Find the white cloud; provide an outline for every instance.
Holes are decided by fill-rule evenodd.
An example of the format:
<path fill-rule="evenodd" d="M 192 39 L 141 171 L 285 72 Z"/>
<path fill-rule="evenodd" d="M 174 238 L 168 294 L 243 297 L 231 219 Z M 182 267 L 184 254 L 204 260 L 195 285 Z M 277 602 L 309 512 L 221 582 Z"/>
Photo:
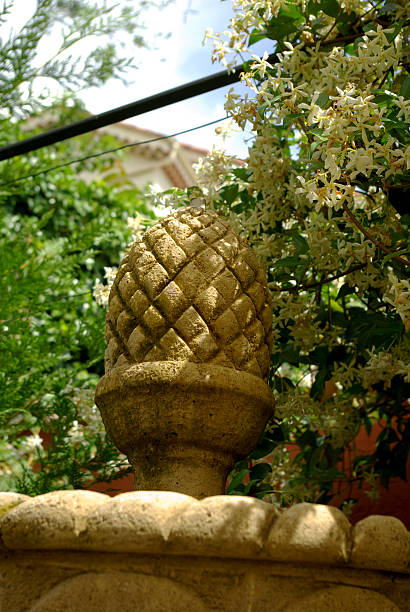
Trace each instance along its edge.
<path fill-rule="evenodd" d="M 127 86 L 113 82 L 101 90 L 88 90 L 82 96 L 91 112 L 97 113 L 156 94 L 222 70 L 222 66 L 212 65 L 210 47 L 203 47 L 202 42 L 206 27 L 212 27 L 215 31 L 225 29 L 231 15 L 231 4 L 220 0 L 176 0 L 165 9 L 161 11 L 153 9 L 148 12 L 146 20 L 148 38 L 158 49 L 140 50 L 136 59 L 140 67 L 132 75 L 133 83 Z M 226 87 L 128 120 L 131 124 L 165 134 L 171 134 L 224 117 L 225 113 L 224 108 L 225 96 L 229 88 Z M 224 142 L 215 133 L 216 124 L 178 137 L 180 141 L 202 148 L 211 149 L 213 145 L 219 148 L 226 148 L 228 153 L 241 157 L 247 155 L 247 146 L 243 144 L 242 136 L 237 134 L 229 141 Z M 150 34 L 171 32 L 171 36 L 166 40 L 148 36 Z"/>
<path fill-rule="evenodd" d="M 100 88 L 91 88 L 80 95 L 91 113 L 99 113 L 155 94 L 222 70 L 221 66 L 211 65 L 211 47 L 202 47 L 202 41 L 206 27 L 211 27 L 216 31 L 226 29 L 231 13 L 231 3 L 218 0 L 175 0 L 167 8 L 161 11 L 150 9 L 145 16 L 146 29 L 144 35 L 151 45 L 150 49 L 135 49 L 125 46 L 124 54 L 136 53 L 135 60 L 140 69 L 129 74 L 131 83 L 127 87 L 116 81 L 112 81 Z M 161 133 L 170 134 L 215 120 L 226 115 L 223 106 L 228 88 L 226 87 L 128 120 L 135 125 Z M 179 137 L 180 140 L 198 147 L 211 149 L 213 145 L 227 149 L 228 153 L 241 157 L 246 156 L 247 148 L 240 134 L 236 134 L 232 141 L 224 144 L 216 134 L 214 125 Z M 29 19 L 35 8 L 36 0 L 15 0 L 15 5 L 7 25 L 8 30 L 11 26 L 16 31 Z M 169 39 L 162 37 L 157 38 L 155 34 L 171 32 Z M 83 48 L 92 48 L 92 41 L 83 41 Z"/>

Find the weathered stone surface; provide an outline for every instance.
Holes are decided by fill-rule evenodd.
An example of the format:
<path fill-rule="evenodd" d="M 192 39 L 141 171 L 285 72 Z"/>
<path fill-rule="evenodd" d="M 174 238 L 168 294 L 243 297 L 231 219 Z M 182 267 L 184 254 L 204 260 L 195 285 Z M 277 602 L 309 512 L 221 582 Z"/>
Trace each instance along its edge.
<path fill-rule="evenodd" d="M 351 562 L 357 566 L 376 569 L 403 571 L 409 568 L 410 564 L 410 535 L 407 531 L 403 523 L 397 518 L 390 516 L 372 515 L 358 522 L 353 529 L 353 545 L 351 557 Z"/>
<path fill-rule="evenodd" d="M 256 444 L 273 410 L 273 396 L 267 384 L 271 347 L 271 304 L 265 275 L 252 250 L 217 213 L 196 208 L 183 208 L 148 229 L 141 241 L 134 243 L 120 266 L 110 294 L 106 328 L 107 345 L 105 375 L 97 386 L 95 398 L 107 430 L 117 447 L 129 458 L 134 470 L 136 488 L 142 490 L 170 490 L 201 497 L 223 493 L 227 475 L 237 460 L 246 456 Z"/>
<path fill-rule="evenodd" d="M 140 242 L 134 243 L 120 267 L 111 292 L 107 317 L 106 337 L 108 346 L 106 353 L 106 371 L 127 363 L 183 360 L 211 363 L 238 370 L 243 370 L 267 380 L 271 347 L 271 304 L 265 276 L 253 252 L 245 240 L 239 237 L 225 220 L 215 212 L 194 208 L 185 208 L 177 211 L 148 229 Z"/>
<path fill-rule="evenodd" d="M 29 496 L 13 492 L 0 492 L 0 518 L 14 507 L 15 507 L 24 502 L 30 500 Z"/>
<path fill-rule="evenodd" d="M 78 542 L 78 536 L 86 528 L 88 513 L 98 505 L 106 502 L 108 496 L 95 492 L 80 490 L 76 491 L 55 491 L 29 499 L 10 511 L 1 519 L 0 527 L 4 544 L 10 549 L 75 549 L 81 547 Z"/>
<path fill-rule="evenodd" d="M 131 610 L 173 612 L 184 610 L 227 612 L 300 612 L 410 612 L 410 569 L 405 567 L 407 550 L 403 544 L 403 526 L 391 517 L 370 517 L 359 525 L 354 541 L 353 563 L 346 561 L 349 545 L 349 522 L 337 509 L 311 504 L 300 504 L 278 514 L 271 505 L 256 499 L 243 497 L 217 496 L 199 501 L 186 496 L 168 492 L 134 492 L 112 497 L 86 491 L 61 491 L 29 499 L 5 513 L 0 522 L 8 549 L 0 551 L 0 609 L 16 612 L 80 612 L 126 612 Z M 377 532 L 383 532 L 385 540 L 381 543 Z M 376 570 L 375 558 L 378 554 L 381 560 Z M 364 555 L 368 542 L 371 554 Z M 379 541 L 371 549 L 373 537 Z M 381 552 L 382 544 L 389 552 Z"/>
<path fill-rule="evenodd" d="M 29 500 L 31 498 L 29 496 L 13 492 L 0 492 L 0 523 L 2 517 L 12 509 L 25 501 Z M 5 549 L 5 547 L 1 535 L 1 524 L 0 526 L 0 550 Z"/>
<path fill-rule="evenodd" d="M 102 551 L 123 552 L 137 552 L 156 553 L 164 550 L 170 528 L 180 514 L 196 500 L 189 496 L 167 491 L 137 491 L 119 495 L 96 507 L 88 514 L 87 529 L 82 535 L 83 548 Z"/>
<path fill-rule="evenodd" d="M 410 578 L 400 574 L 317 564 L 269 562 L 258 559 L 245 559 L 180 555 L 66 551 L 17 551 L 8 553 L 6 558 L 0 554 L 0 593 L 1 609 L 17 612 L 46 612 L 50 611 L 79 612 L 121 612 L 129 610 L 159 610 L 167 612 L 206 610 L 218 612 L 324 612 L 325 608 L 330 612 L 410 612 Z"/>
<path fill-rule="evenodd" d="M 136 364 L 129 367 L 115 368 L 101 380 L 98 386 L 98 403 L 107 429 L 118 448 L 127 455 L 134 468 L 137 488 L 144 490 L 166 489 L 188 494 L 194 497 L 203 497 L 224 491 L 226 478 L 236 459 L 245 456 L 257 442 L 267 420 L 272 413 L 272 395 L 266 384 L 259 378 L 247 373 L 239 373 L 232 369 L 208 364 L 198 364 L 180 361 Z"/>
<path fill-rule="evenodd" d="M 69 612 L 73 611 L 102 612 L 159 612 L 186 610 L 207 612 L 203 602 L 190 589 L 178 584 L 167 578 L 141 575 L 124 571 L 120 572 L 107 571 L 99 573 L 88 573 L 72 577 L 58 585 L 49 591 L 31 608 L 29 612 Z"/>
<path fill-rule="evenodd" d="M 240 558 L 246 558 L 258 556 L 263 547 L 270 528 L 278 514 L 273 506 L 260 500 L 248 497 L 226 496 L 213 496 L 200 501 L 192 503 L 180 513 L 174 520 L 171 527 L 168 550 L 179 553 L 183 551 L 187 554 Z"/>
<path fill-rule="evenodd" d="M 342 512 L 333 507 L 305 503 L 296 505 L 280 513 L 272 505 L 253 498 L 237 496 L 213 496 L 200 501 L 185 495 L 164 491 L 141 491 L 122 494 L 112 498 L 102 494 L 88 491 L 58 491 L 32 498 L 15 494 L 1 494 L 0 500 L 9 500 L 8 508 L 0 519 L 0 529 L 6 550 L 53 550 L 57 549 L 174 555 L 281 561 L 323 565 L 348 564 L 352 567 L 410 573 L 409 562 L 409 534 L 402 523 L 393 517 L 371 516 L 358 523 L 352 532 L 352 527 Z M 11 499 L 21 503 L 10 508 Z M 350 557 L 351 541 L 353 545 Z"/>
<path fill-rule="evenodd" d="M 270 558 L 282 561 L 305 561 L 330 564 L 337 563 L 343 563 L 348 560 L 351 525 L 343 513 L 337 508 L 318 504 L 303 503 L 295 505 L 284 511 L 274 523 L 268 537 L 266 551 Z"/>
<path fill-rule="evenodd" d="M 285 608 L 284 612 L 326 612 L 399 612 L 400 610 L 393 602 L 383 595 L 373 591 L 366 589 L 343 586 L 337 586 L 320 590 L 298 600 Z"/>

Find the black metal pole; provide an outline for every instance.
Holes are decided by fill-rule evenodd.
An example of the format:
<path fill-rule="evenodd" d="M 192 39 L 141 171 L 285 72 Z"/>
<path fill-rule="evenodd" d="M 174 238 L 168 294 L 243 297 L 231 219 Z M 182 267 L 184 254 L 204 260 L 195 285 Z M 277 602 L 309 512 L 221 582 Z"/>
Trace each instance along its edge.
<path fill-rule="evenodd" d="M 240 75 L 244 70 L 244 65 L 240 64 L 229 71 L 227 70 L 211 75 L 148 97 L 141 100 L 124 105 L 103 113 L 97 114 L 67 125 L 55 128 L 32 137 L 0 147 L 0 162 L 38 149 L 94 130 L 184 100 L 240 81 Z M 266 60 L 271 63 L 277 61 L 277 54 L 272 54 Z"/>
<path fill-rule="evenodd" d="M 0 147 L 0 161 L 33 151 L 38 149 L 94 130 L 165 106 L 199 95 L 239 81 L 240 74 L 243 70 L 243 65 L 238 65 L 230 73 L 226 70 L 188 83 L 151 96 L 81 120 L 72 123 L 65 126 L 58 127 L 29 138 Z"/>

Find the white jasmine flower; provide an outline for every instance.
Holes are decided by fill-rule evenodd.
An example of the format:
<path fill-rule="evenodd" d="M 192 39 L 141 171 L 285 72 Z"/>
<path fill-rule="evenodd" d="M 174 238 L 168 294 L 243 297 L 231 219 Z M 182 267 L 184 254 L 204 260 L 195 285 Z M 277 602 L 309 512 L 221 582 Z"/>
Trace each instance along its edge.
<path fill-rule="evenodd" d="M 33 434 L 24 438 L 21 444 L 21 447 L 24 451 L 29 453 L 41 448 L 42 448 L 42 444 L 43 442 L 41 436 L 38 434 Z"/>

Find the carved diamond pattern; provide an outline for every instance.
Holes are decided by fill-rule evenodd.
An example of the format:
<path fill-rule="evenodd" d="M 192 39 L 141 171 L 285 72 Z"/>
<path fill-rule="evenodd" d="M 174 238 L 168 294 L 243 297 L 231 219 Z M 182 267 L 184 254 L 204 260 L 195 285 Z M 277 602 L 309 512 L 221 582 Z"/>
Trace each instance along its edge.
<path fill-rule="evenodd" d="M 196 208 L 184 208 L 162 220 L 147 231 L 141 241 L 133 245 L 120 267 L 110 295 L 106 332 L 106 372 L 125 363 L 166 360 L 187 360 L 195 362 L 206 362 L 246 371 L 267 380 L 271 347 L 271 313 L 270 298 L 264 274 L 254 254 L 247 243 L 235 234 L 229 224 L 216 213 Z"/>

